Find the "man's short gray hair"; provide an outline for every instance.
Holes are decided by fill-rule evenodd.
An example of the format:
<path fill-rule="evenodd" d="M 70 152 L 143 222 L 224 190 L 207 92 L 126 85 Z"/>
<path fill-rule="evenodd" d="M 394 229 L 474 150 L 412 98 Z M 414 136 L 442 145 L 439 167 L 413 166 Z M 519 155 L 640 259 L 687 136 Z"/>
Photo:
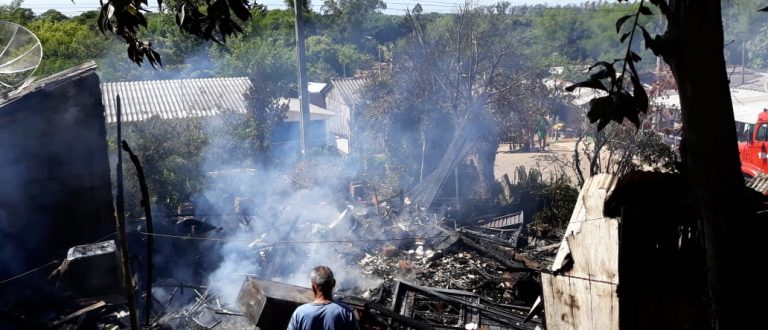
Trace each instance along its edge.
<path fill-rule="evenodd" d="M 330 291 L 335 285 L 335 281 L 334 276 L 332 271 L 329 267 L 325 266 L 318 266 L 313 268 L 310 275 L 311 283 L 315 285 L 320 289 L 324 291 Z"/>

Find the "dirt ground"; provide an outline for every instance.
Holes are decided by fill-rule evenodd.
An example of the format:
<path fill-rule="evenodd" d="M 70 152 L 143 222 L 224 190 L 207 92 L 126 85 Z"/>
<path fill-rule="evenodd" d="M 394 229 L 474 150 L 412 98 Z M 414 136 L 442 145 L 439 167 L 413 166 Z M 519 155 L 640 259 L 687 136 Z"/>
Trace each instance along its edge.
<path fill-rule="evenodd" d="M 575 172 L 571 166 L 575 144 L 575 140 L 571 139 L 561 139 L 557 141 L 551 141 L 544 151 L 524 152 L 516 151 L 510 152 L 508 144 L 502 144 L 498 149 L 494 168 L 494 172 L 497 179 L 501 178 L 504 174 L 508 174 L 510 180 L 515 181 L 517 166 L 524 166 L 527 172 L 529 168 L 538 168 L 542 173 L 545 181 L 552 177 L 556 177 L 563 173 L 569 176 L 573 185 L 577 182 Z"/>

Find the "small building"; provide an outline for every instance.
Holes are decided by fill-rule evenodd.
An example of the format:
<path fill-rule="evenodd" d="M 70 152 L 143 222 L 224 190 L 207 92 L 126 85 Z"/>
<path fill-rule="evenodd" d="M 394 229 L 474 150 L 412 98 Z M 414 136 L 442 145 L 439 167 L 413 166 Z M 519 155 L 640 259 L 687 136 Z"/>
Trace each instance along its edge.
<path fill-rule="evenodd" d="M 245 96 L 248 90 L 255 87 L 247 77 L 232 77 L 230 78 L 210 78 L 119 82 L 105 83 L 100 86 L 103 92 L 102 101 L 105 106 L 107 124 L 115 124 L 117 120 L 116 115 L 116 96 L 120 94 L 122 110 L 122 122 L 138 122 L 155 116 L 165 119 L 214 116 L 224 112 L 246 112 L 247 104 Z M 298 98 L 283 98 L 278 102 L 287 103 L 289 109 L 283 122 L 274 130 L 273 142 L 283 148 L 289 146 L 298 150 L 299 136 L 300 103 Z M 311 147 L 325 147 L 330 141 L 326 122 L 335 115 L 316 105 L 310 104 L 309 143 Z"/>
<path fill-rule="evenodd" d="M 48 286 L 46 278 L 55 267 L 51 260 L 61 260 L 71 246 L 91 243 L 111 237 L 115 224 L 104 115 L 95 63 L 89 62 L 37 81 L 0 99 L 0 194 L 0 278 L 5 279 L 43 265 L 39 271 L 30 273 L 0 287 L 0 309 L 11 310 L 10 304 L 24 304 L 44 296 L 36 295 Z"/>
<path fill-rule="evenodd" d="M 339 151 L 344 154 L 349 154 L 353 152 L 354 147 L 354 133 L 351 129 L 354 118 L 361 101 L 361 94 L 365 86 L 370 80 L 366 78 L 341 78 L 337 79 L 333 79 L 330 84 L 326 85 L 322 92 L 325 96 L 326 109 L 336 115 L 328 121 L 328 131 L 336 146 Z"/>

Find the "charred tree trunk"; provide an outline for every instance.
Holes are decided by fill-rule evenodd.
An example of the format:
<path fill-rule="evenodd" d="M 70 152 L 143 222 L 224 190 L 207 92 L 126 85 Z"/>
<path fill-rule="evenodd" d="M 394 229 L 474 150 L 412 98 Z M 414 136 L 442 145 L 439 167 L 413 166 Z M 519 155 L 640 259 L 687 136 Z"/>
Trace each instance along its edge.
<path fill-rule="evenodd" d="M 741 290 L 750 285 L 738 267 L 737 256 L 745 254 L 735 241 L 737 237 L 736 229 L 750 217 L 746 210 L 744 181 L 741 174 L 733 112 L 723 52 L 723 32 L 720 0 L 679 1 L 671 0 L 667 31 L 663 37 L 660 50 L 664 59 L 669 65 L 677 81 L 682 112 L 683 135 L 680 151 L 699 212 L 701 230 L 705 247 L 714 327 L 718 329 L 739 329 L 738 322 L 749 318 L 750 314 L 740 309 L 744 306 L 744 301 L 739 300 Z"/>
<path fill-rule="evenodd" d="M 482 132 L 477 142 L 471 155 L 475 166 L 477 180 L 474 184 L 472 191 L 476 192 L 477 196 L 484 204 L 492 202 L 496 196 L 494 189 L 495 185 L 494 167 L 495 163 L 496 155 L 499 145 L 499 137 L 493 119 L 486 112 L 478 117 L 478 130 Z"/>

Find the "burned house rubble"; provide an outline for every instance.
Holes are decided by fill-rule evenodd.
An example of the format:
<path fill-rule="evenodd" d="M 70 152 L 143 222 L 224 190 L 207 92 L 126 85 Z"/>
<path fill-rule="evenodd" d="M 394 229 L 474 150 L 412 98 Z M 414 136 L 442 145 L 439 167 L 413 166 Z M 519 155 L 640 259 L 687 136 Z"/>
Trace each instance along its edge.
<path fill-rule="evenodd" d="M 212 187 L 202 196 L 193 196 L 176 210 L 161 210 L 147 204 L 147 214 L 122 217 L 119 177 L 109 175 L 115 160 L 109 153 L 104 103 L 92 62 L 41 80 L 2 101 L 2 135 L 17 134 L 25 139 L 2 139 L 2 148 L 28 169 L 1 174 L 18 190 L 3 189 L 0 217 L 12 226 L 0 226 L 4 249 L 0 288 L 0 329 L 113 329 L 133 327 L 183 329 L 282 329 L 296 306 L 308 301 L 308 271 L 321 263 L 334 269 L 337 279 L 337 299 L 356 309 L 363 329 L 543 329 L 542 313 L 530 315 L 530 307 L 541 292 L 538 270 L 552 260 L 559 237 L 533 237 L 526 227 L 530 220 L 520 209 L 501 208 L 482 215 L 451 212 L 437 202 L 416 205 L 404 193 L 387 199 L 365 190 L 367 186 L 338 160 L 318 160 L 316 164 L 301 164 L 294 170 L 210 170 L 208 180 Z M 123 147 L 139 169 L 141 165 L 126 143 Z M 434 200 L 442 188 L 429 186 L 429 198 Z M 315 172 L 303 177 L 295 171 Z"/>
<path fill-rule="evenodd" d="M 291 239 L 275 241 L 262 234 L 270 232 L 258 218 L 243 210 L 243 201 L 229 218 L 230 228 L 208 227 L 202 224 L 213 221 L 210 216 L 198 225 L 184 222 L 199 221 L 187 216 L 183 221 L 173 220 L 186 251 L 198 251 L 188 259 L 194 267 L 206 273 L 205 245 L 232 236 L 226 231 L 241 231 L 236 237 L 258 237 L 258 239 L 224 243 L 240 245 L 249 254 L 257 257 L 252 272 L 239 272 L 240 266 L 226 269 L 231 272 L 222 276 L 231 281 L 223 289 L 221 283 L 195 284 L 164 275 L 164 266 L 159 265 L 155 288 L 155 326 L 177 328 L 238 328 L 254 326 L 264 329 L 284 329 L 293 311 L 298 305 L 311 301 L 313 297 L 308 285 L 308 272 L 295 271 L 295 264 L 310 259 L 309 265 L 330 262 L 339 282 L 336 299 L 356 309 L 363 329 L 432 329 L 449 328 L 532 329 L 544 327 L 540 314 L 523 323 L 540 290 L 537 269 L 529 266 L 534 261 L 554 257 L 554 249 L 522 249 L 525 233 L 523 222 L 502 224 L 499 228 L 476 226 L 457 226 L 453 220 L 418 210 L 406 214 L 392 208 L 392 202 L 350 204 L 334 219 L 322 223 L 296 223 L 293 231 L 312 233 L 310 242 Z M 520 212 L 506 216 L 522 220 Z M 315 261 L 318 254 L 332 260 Z M 191 276 L 190 281 L 205 281 Z M 361 237 L 381 237 L 367 240 Z"/>
<path fill-rule="evenodd" d="M 0 329 L 285 329 L 295 308 L 314 299 L 309 284 L 309 270 L 318 265 L 330 266 L 336 277 L 335 299 L 354 309 L 362 329 L 560 329 L 677 328 L 706 321 L 706 290 L 700 241 L 681 175 L 633 172 L 621 179 L 602 173 L 586 180 L 566 228 L 544 228 L 535 222 L 530 193 L 512 186 L 505 175 L 501 200 L 476 209 L 461 209 L 457 166 L 475 142 L 475 135 L 454 141 L 436 171 L 410 191 L 384 196 L 365 181 L 370 179 L 352 169 L 348 158 L 319 158 L 283 168 L 235 168 L 207 166 L 206 190 L 171 210 L 151 205 L 139 158 L 123 143 L 136 169 L 124 173 L 138 176 L 143 214 L 122 215 L 120 176 L 111 177 L 104 111 L 94 64 L 87 64 L 40 81 L 0 104 L 0 135 L 18 134 L 26 139 L 0 139 L 0 147 L 28 167 L 23 171 L 4 159 L 0 166 L 19 171 L 0 173 L 16 190 L 0 186 L 0 234 L 4 266 L 0 273 Z M 640 188 L 655 192 L 661 187 L 679 187 L 654 196 L 656 209 L 637 204 L 625 191 L 635 189 L 638 181 L 647 182 Z M 632 261 L 648 258 L 672 272 L 661 273 Z M 652 311 L 657 318 L 647 319 L 643 311 Z M 71 98 L 77 91 L 88 98 Z"/>

